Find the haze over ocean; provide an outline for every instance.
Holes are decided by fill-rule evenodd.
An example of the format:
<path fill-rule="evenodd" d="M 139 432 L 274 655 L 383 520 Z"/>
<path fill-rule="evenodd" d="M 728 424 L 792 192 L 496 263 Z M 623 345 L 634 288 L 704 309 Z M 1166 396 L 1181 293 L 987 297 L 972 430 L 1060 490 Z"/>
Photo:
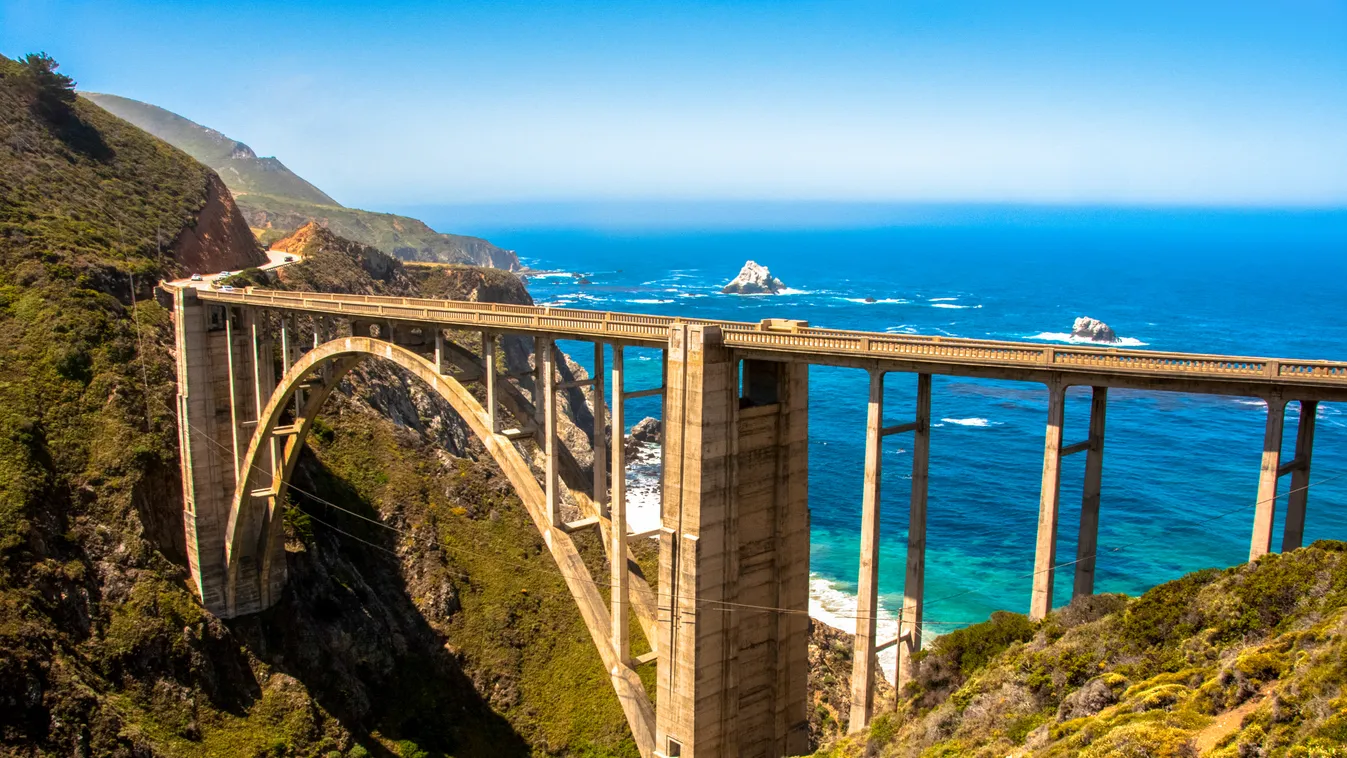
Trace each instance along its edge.
<path fill-rule="evenodd" d="M 474 228 L 537 268 L 568 272 L 530 280 L 529 289 L 540 304 L 753 321 L 766 317 L 806 318 L 814 326 L 995 339 L 1053 341 L 1065 336 L 1076 316 L 1099 317 L 1130 343 L 1147 349 L 1347 360 L 1347 322 L 1341 318 L 1347 259 L 1347 212 L 944 207 L 891 227 L 697 231 L 596 228 Z M 1247 559 L 1265 416 L 1264 403 L 1254 399 L 1113 390 L 1110 394 L 1096 590 L 1136 594 L 1194 569 L 1234 565 Z M 926 598 L 930 633 L 984 620 L 993 610 L 1028 610 L 1048 394 L 1042 385 L 934 377 Z M 811 368 L 810 454 L 812 612 L 844 629 L 851 627 L 857 569 L 867 378 L 861 370 Z M 1312 480 L 1305 540 L 1347 536 L 1347 413 L 1340 405 L 1320 404 Z M 906 435 L 884 443 L 880 602 L 888 614 L 901 606 L 911 459 Z M 1059 561 L 1074 559 L 1084 456 L 1072 456 L 1063 465 Z M 747 297 L 718 294 L 748 258 L 766 265 L 793 290 L 789 295 Z M 886 418 L 890 424 L 912 417 L 916 376 L 890 373 L 886 380 Z M 659 384 L 657 351 L 637 351 L 628 358 L 629 389 Z M 1066 442 L 1085 438 L 1089 390 L 1076 388 L 1068 394 Z M 629 424 L 659 413 L 658 398 L 630 402 Z M 1069 602 L 1072 567 L 1059 568 L 1055 603 Z M 1299 409 L 1288 408 L 1286 454 L 1291 455 Z M 576 359 L 590 368 L 590 350 L 562 343 Z M 653 496 L 650 464 L 636 470 Z M 1274 546 L 1280 547 L 1282 497 Z"/>

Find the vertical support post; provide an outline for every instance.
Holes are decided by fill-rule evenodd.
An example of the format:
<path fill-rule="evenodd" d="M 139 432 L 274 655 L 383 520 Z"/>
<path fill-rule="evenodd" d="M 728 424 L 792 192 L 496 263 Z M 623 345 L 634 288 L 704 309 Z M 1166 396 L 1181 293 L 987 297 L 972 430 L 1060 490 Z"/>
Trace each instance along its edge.
<path fill-rule="evenodd" d="M 924 592 L 930 428 L 932 384 L 931 374 L 918 374 L 917 402 L 913 448 L 912 480 L 903 609 L 900 619 L 896 684 L 899 689 L 913 677 L 912 657 L 921 647 Z"/>
<path fill-rule="evenodd" d="M 612 455 L 611 542 L 609 553 L 611 583 L 611 637 L 617 659 L 625 661 L 630 658 L 629 612 L 629 575 L 627 563 L 627 521 L 625 492 L 626 480 L 624 403 L 622 396 L 624 389 L 624 347 L 614 343 L 612 367 L 612 420 L 613 436 Z M 596 383 L 596 408 L 602 405 L 602 396 Z M 596 466 L 603 450 L 596 447 Z M 600 374 L 596 364 L 596 379 Z M 596 420 L 596 432 L 600 427 Z"/>
<path fill-rule="evenodd" d="M 598 516 L 608 516 L 607 434 L 604 374 L 605 350 L 603 342 L 595 342 L 594 347 L 594 365 L 592 394 L 594 410 L 592 445 L 593 451 L 593 474 L 594 484 L 593 497 Z M 613 432 L 621 440 L 621 432 Z"/>
<path fill-rule="evenodd" d="M 1065 387 L 1059 377 L 1054 376 L 1048 383 L 1049 397 L 1048 421 L 1046 428 L 1033 587 L 1029 617 L 1035 621 L 1043 619 L 1052 608 L 1053 598 L 1055 553 L 1059 514 L 1061 451 L 1064 417 Z"/>
<path fill-rule="evenodd" d="M 556 370 L 551 339 L 541 338 L 538 343 L 541 372 L 539 387 L 541 393 L 540 404 L 543 408 L 544 422 L 544 463 L 546 500 L 551 526 L 558 527 L 562 524 L 557 453 L 558 431 L 558 421 L 556 399 Z"/>
<path fill-rule="evenodd" d="M 543 383 L 544 361 L 550 362 L 550 358 L 544 359 L 544 352 L 550 349 L 550 343 L 546 338 L 539 336 L 534 336 L 534 374 L 533 378 L 534 388 L 533 395 L 535 428 L 542 428 L 545 424 L 545 405 L 542 399 Z"/>
<path fill-rule="evenodd" d="M 670 600 L 667 608 L 660 608 L 657 676 L 656 741 L 660 751 L 689 758 L 739 755 L 739 733 L 734 715 L 739 707 L 735 679 L 734 615 L 720 604 L 735 598 L 732 464 L 737 393 L 733 381 L 734 363 L 717 326 L 677 323 L 670 327 L 668 378 L 665 395 L 665 439 L 667 468 L 663 471 L 664 509 L 661 522 L 659 594 Z"/>
<path fill-rule="evenodd" d="M 853 661 L 851 707 L 848 731 L 854 733 L 864 728 L 872 716 L 876 659 L 876 620 L 880 522 L 880 498 L 882 463 L 882 438 L 884 373 L 878 369 L 871 369 L 870 375 L 868 413 L 867 419 L 857 611 Z"/>
<path fill-rule="evenodd" d="M 1313 443 L 1318 402 L 1301 400 L 1299 404 L 1300 408 L 1295 455 L 1297 466 L 1292 474 L 1282 546 L 1282 552 L 1293 550 L 1302 546 L 1310 475 Z"/>
<path fill-rule="evenodd" d="M 232 446 L 234 484 L 237 486 L 242 457 L 240 451 L 237 380 L 234 351 L 233 307 L 225 306 L 224 320 L 230 412 L 230 421 Z"/>
<path fill-rule="evenodd" d="M 500 418 L 498 408 L 498 379 L 495 365 L 498 337 L 494 334 L 483 331 L 481 335 L 482 348 L 483 370 L 487 408 L 491 432 L 495 434 L 500 432 Z"/>
<path fill-rule="evenodd" d="M 1277 489 L 1283 433 L 1285 409 L 1285 401 L 1278 392 L 1267 397 L 1267 416 L 1254 523 L 1249 558 L 1251 562 L 1271 551 L 1273 524 L 1275 517 Z"/>
<path fill-rule="evenodd" d="M 447 374 L 446 357 L 446 342 L 443 330 L 437 327 L 434 331 L 434 359 L 436 374 L 443 375 Z M 485 353 L 485 339 L 483 339 L 484 351 Z"/>
<path fill-rule="evenodd" d="M 1107 400 L 1107 386 L 1092 387 L 1091 408 L 1082 500 L 1077 547 L 1077 555 L 1073 588 L 1073 597 L 1093 595 L 1098 543 L 1098 529 Z"/>

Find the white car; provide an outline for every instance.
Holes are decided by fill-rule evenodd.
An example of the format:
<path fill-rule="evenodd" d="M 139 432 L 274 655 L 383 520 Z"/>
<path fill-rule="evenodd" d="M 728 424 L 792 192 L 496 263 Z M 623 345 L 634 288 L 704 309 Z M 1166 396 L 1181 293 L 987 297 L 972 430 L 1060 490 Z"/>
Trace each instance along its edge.
<path fill-rule="evenodd" d="M 201 274 L 191 274 L 190 280 L 195 282 L 202 281 L 203 278 Z"/>
<path fill-rule="evenodd" d="M 235 287 L 228 285 L 224 285 L 220 287 L 220 292 L 235 292 Z"/>

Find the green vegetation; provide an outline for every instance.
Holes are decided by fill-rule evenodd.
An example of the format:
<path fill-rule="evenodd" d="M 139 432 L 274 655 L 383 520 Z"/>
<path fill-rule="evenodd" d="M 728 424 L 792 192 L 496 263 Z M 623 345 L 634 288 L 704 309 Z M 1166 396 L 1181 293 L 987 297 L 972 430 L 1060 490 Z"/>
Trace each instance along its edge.
<path fill-rule="evenodd" d="M 343 207 L 320 190 L 288 170 L 276 158 L 258 158 L 249 147 L 222 134 L 156 106 L 107 94 L 83 93 L 86 98 L 182 150 L 219 173 L 252 226 L 266 245 L 313 221 L 347 239 L 375 247 L 399 259 L 474 264 L 509 269 L 520 266 L 516 256 L 480 238 L 438 233 L 418 219 Z"/>
<path fill-rule="evenodd" d="M 1347 756 L 1347 543 L 1322 542 L 1289 554 L 1266 556 L 1255 564 L 1198 572 L 1158 587 L 1135 599 L 1118 596 L 1087 597 L 1035 624 L 1016 614 L 996 614 L 987 622 L 936 639 L 920 658 L 917 679 L 906 687 L 895 719 L 858 736 L 839 740 L 818 754 L 826 756 L 1034 755 L 1039 756 Z"/>
<path fill-rule="evenodd" d="M 433 427 L 452 437 L 452 418 L 428 423 L 409 400 L 394 424 L 378 400 L 409 395 L 377 391 L 397 375 L 363 373 L 336 399 L 298 473 L 305 491 L 344 508 L 414 529 L 411 540 L 299 496 L 286 506 L 291 542 L 288 594 L 275 609 L 225 623 L 201 611 L 184 570 L 171 322 L 149 285 L 181 273 L 171 242 L 196 224 L 215 176 L 208 168 L 69 92 L 51 60 L 39 56 L 22 63 L 0 58 L 0 753 L 30 756 L 312 756 L 633 755 L 624 720 L 574 605 L 555 594 L 562 585 L 502 475 L 487 466 L 446 455 L 422 433 Z M 374 288 L 412 285 L 396 262 L 344 241 L 293 270 L 348 256 L 350 274 Z M 378 280 L 369 274 L 382 263 L 398 279 Z M 355 542 L 331 529 L 334 524 L 373 543 Z M 271 281 L 271 274 L 249 269 L 243 278 Z"/>

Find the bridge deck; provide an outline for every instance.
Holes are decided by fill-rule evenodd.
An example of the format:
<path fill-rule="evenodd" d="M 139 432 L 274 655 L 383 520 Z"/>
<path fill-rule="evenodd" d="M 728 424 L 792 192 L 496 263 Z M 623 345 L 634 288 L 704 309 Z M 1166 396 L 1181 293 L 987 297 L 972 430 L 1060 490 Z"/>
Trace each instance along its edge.
<path fill-rule="evenodd" d="M 1054 346 L 1032 343 L 840 330 L 798 326 L 786 321 L 775 327 L 764 324 L 576 309 L 416 298 L 277 291 L 250 288 L 240 292 L 197 291 L 202 300 L 249 306 L 455 328 L 552 335 L 555 339 L 598 340 L 650 347 L 665 347 L 672 324 L 711 324 L 721 329 L 725 345 L 755 358 L 939 374 L 1043 382 L 1056 378 L 1072 384 L 1260 397 L 1277 392 L 1299 399 L 1347 401 L 1347 362 L 1216 355 L 1113 348 L 1102 346 Z"/>

